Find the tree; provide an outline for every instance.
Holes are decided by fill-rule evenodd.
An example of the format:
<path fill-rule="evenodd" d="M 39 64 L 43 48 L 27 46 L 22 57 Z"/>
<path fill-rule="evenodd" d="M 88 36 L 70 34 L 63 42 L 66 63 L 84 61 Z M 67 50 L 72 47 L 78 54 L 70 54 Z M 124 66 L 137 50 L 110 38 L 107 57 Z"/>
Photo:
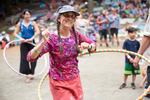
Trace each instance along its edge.
<path fill-rule="evenodd" d="M 10 15 L 12 13 L 11 8 L 11 2 L 10 4 L 11 0 L 0 0 L 1 7 L 2 5 L 4 8 L 5 15 Z"/>

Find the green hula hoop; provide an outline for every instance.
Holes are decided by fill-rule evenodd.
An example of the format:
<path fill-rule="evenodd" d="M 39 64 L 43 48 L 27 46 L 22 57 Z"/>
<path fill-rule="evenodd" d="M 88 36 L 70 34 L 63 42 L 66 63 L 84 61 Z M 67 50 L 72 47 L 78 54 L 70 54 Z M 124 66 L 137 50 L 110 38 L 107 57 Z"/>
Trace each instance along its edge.
<path fill-rule="evenodd" d="M 138 56 L 138 57 L 143 59 L 150 64 L 150 60 L 142 55 L 134 52 L 122 49 L 102 49 L 98 50 L 94 52 L 91 53 L 96 53 L 109 52 L 113 52 L 124 53 L 127 54 L 125 53 L 133 55 Z M 44 74 L 38 85 L 38 100 L 42 100 L 41 93 L 41 87 L 44 81 L 48 75 L 48 73 Z M 140 95 L 137 100 L 143 100 L 144 96 L 149 92 L 150 88 L 150 85 L 149 88 Z M 89 53 L 89 52 L 87 52 L 79 54 L 83 56 L 84 55 L 90 54 Z"/>

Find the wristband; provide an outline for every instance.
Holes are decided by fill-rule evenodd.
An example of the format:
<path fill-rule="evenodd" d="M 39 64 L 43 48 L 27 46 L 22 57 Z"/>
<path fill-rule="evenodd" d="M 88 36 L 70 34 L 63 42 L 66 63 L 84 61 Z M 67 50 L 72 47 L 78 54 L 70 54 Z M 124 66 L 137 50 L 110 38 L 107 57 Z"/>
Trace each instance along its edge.
<path fill-rule="evenodd" d="M 36 55 L 37 54 L 40 54 L 40 50 L 35 50 Z"/>
<path fill-rule="evenodd" d="M 128 54 L 127 57 L 129 60 L 131 58 Z"/>
<path fill-rule="evenodd" d="M 89 51 L 90 50 L 92 50 L 92 45 L 90 43 L 88 46 Z"/>

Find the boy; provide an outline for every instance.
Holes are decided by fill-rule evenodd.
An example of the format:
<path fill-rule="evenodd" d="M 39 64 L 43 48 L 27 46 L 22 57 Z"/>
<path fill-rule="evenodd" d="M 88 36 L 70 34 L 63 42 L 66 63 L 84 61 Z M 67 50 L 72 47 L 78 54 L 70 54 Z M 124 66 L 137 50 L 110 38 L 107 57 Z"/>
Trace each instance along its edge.
<path fill-rule="evenodd" d="M 133 60 L 135 56 L 127 54 L 125 56 L 125 64 L 124 79 L 124 83 L 118 88 L 121 89 L 126 87 L 126 82 L 129 75 L 132 75 L 132 81 L 131 85 L 132 89 L 135 89 L 136 88 L 135 83 L 136 75 L 139 74 L 140 74 L 139 66 L 138 68 L 135 68 L 133 65 Z M 123 45 L 123 49 L 134 52 L 138 52 L 140 46 L 140 42 L 136 40 L 136 33 L 137 29 L 133 27 L 130 27 L 127 29 L 128 33 L 129 39 L 126 39 Z"/>

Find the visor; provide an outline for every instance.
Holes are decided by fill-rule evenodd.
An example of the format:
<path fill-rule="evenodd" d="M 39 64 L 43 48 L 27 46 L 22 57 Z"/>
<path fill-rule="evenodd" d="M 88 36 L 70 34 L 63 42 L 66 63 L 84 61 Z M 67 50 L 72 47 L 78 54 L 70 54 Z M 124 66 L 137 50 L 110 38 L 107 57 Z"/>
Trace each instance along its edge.
<path fill-rule="evenodd" d="M 58 9 L 57 11 L 58 15 L 63 13 L 72 12 L 73 12 L 77 15 L 75 16 L 79 16 L 80 15 L 78 11 L 73 7 L 69 5 L 64 5 L 66 6 L 63 6 L 59 8 Z"/>

